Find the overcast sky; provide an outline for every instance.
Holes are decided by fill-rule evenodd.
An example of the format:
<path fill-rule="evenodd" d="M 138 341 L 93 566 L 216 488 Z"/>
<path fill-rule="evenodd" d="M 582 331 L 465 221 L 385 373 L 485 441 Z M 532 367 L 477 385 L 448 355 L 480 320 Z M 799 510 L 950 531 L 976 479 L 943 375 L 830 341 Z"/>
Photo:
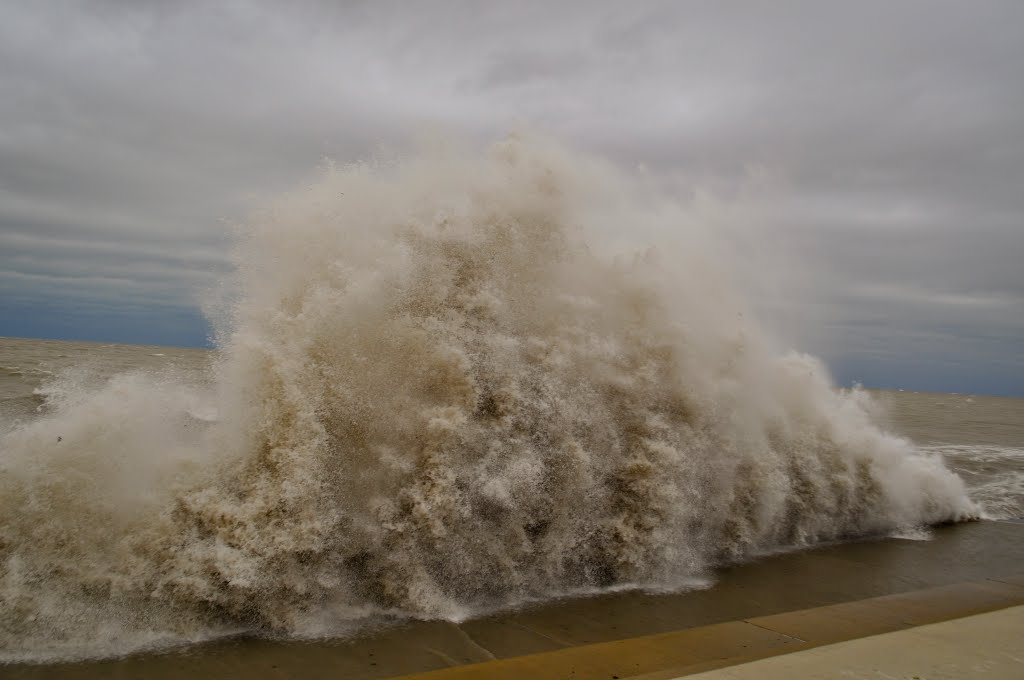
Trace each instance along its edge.
<path fill-rule="evenodd" d="M 841 383 L 1024 396 L 1024 2 L 976 0 L 749 2 L 236 2 L 0 2 L 0 335 L 202 345 L 208 333 L 196 300 L 228 271 L 224 220 L 242 219 L 257 198 L 301 183 L 324 157 L 355 161 L 382 145 L 401 144 L 423 124 L 438 124 L 478 140 L 497 140 L 522 120 L 629 167 L 641 166 L 729 192 L 766 173 L 773 188 L 746 217 L 783 250 L 799 276 L 766 283 L 762 309 L 782 338 L 826 358 Z"/>

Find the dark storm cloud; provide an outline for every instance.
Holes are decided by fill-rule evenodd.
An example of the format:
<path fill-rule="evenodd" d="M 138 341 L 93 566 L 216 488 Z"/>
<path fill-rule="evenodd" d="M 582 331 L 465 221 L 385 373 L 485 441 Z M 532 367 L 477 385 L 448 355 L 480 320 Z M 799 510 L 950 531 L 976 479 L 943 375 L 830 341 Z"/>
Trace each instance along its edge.
<path fill-rule="evenodd" d="M 631 166 L 641 164 L 689 193 L 697 183 L 737 202 L 748 201 L 751 177 L 768 177 L 771 188 L 750 199 L 737 236 L 740 249 L 778 251 L 787 267 L 760 266 L 747 275 L 766 317 L 791 342 L 826 356 L 842 380 L 1024 392 L 1024 274 L 1024 91 L 1018 71 L 1024 60 L 1024 3 L 909 1 L 898 2 L 428 3 L 0 3 L 0 296 L 0 333 L 17 334 L 39 326 L 33 308 L 102 325 L 132 339 L 131 329 L 174 317 L 196 324 L 195 303 L 227 269 L 224 220 L 242 219 L 257 197 L 301 182 L 325 156 L 348 160 L 369 155 L 378 144 L 400 144 L 421 125 L 438 124 L 479 140 L 495 139 L 523 120 Z"/>

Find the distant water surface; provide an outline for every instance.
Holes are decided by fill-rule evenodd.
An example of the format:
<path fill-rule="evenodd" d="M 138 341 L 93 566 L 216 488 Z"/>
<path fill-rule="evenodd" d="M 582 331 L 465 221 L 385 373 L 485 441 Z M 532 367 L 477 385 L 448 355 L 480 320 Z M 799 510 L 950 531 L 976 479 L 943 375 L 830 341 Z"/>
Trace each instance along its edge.
<path fill-rule="evenodd" d="M 190 382 L 202 383 L 207 381 L 210 363 L 215 353 L 205 349 L 65 341 L 42 339 L 0 338 L 0 426 L 21 419 L 36 417 L 45 411 L 45 385 L 57 382 L 58 378 L 77 374 L 79 379 L 97 386 L 115 375 L 136 371 L 154 372 L 177 371 Z"/>

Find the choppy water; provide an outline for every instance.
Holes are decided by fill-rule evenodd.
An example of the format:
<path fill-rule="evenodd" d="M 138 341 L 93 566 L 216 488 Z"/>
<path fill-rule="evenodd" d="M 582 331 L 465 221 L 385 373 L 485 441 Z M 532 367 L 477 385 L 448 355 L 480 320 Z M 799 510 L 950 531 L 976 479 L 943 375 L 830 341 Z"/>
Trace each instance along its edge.
<path fill-rule="evenodd" d="M 0 338 L 0 426 L 7 426 L 44 416 L 61 388 L 77 381 L 83 388 L 89 385 L 98 390 L 116 375 L 141 371 L 150 374 L 176 372 L 184 382 L 201 385 L 208 381 L 212 352 L 200 349 L 163 347 L 34 339 Z"/>
<path fill-rule="evenodd" d="M 283 199 L 243 230 L 238 243 L 236 293 L 217 352 L 11 340 L 0 341 L 0 660 L 36 660 L 116 654 L 241 632 L 289 636 L 340 636 L 382 619 L 409 617 L 457 620 L 527 601 L 620 588 L 680 589 L 703 579 L 716 566 L 770 551 L 866 535 L 913 531 L 933 523 L 1017 512 L 1020 494 L 1004 482 L 1019 471 L 1017 439 L 930 439 L 925 449 L 880 427 L 878 408 L 864 391 L 835 391 L 821 363 L 806 355 L 777 353 L 744 304 L 710 233 L 685 218 L 677 204 L 598 161 L 549 146 L 512 140 L 481 158 L 448 154 L 379 167 L 332 169 L 313 187 Z M 633 228 L 674 233 L 682 248 L 609 255 L 599 236 Z M 936 407 L 888 395 L 894 420 L 914 428 Z M 1014 406 L 1001 403 L 984 417 L 1014 419 Z"/>
<path fill-rule="evenodd" d="M 949 467 L 964 479 L 971 497 L 982 507 L 986 517 L 997 519 L 1018 519 L 1024 517 L 1024 399 L 963 394 L 942 394 L 886 391 L 877 393 L 876 397 L 885 414 L 882 421 L 895 431 L 912 439 L 923 450 L 941 455 Z"/>

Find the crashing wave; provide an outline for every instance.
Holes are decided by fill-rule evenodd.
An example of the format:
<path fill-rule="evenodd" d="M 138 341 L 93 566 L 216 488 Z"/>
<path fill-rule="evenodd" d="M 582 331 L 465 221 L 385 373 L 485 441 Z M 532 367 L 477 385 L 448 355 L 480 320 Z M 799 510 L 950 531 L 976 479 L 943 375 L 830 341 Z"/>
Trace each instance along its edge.
<path fill-rule="evenodd" d="M 977 514 L 960 481 L 937 460 L 875 427 L 863 392 L 835 390 L 820 362 L 806 355 L 778 355 L 751 317 L 704 234 L 683 234 L 684 249 L 622 258 L 602 254 L 600 233 L 675 224 L 681 209 L 599 161 L 546 144 L 512 139 L 477 157 L 442 153 L 400 163 L 328 169 L 318 183 L 279 202 L 245 229 L 237 249 L 239 297 L 221 347 L 212 390 L 145 373 L 118 376 L 100 391 L 65 388 L 50 414 L 4 435 L 0 460 L 0 652 L 6 660 L 106 654 L 237 630 L 336 634 L 378 613 L 456 619 L 520 601 L 624 584 L 663 588 L 683 585 L 717 565 L 763 551 L 966 518 Z"/>

